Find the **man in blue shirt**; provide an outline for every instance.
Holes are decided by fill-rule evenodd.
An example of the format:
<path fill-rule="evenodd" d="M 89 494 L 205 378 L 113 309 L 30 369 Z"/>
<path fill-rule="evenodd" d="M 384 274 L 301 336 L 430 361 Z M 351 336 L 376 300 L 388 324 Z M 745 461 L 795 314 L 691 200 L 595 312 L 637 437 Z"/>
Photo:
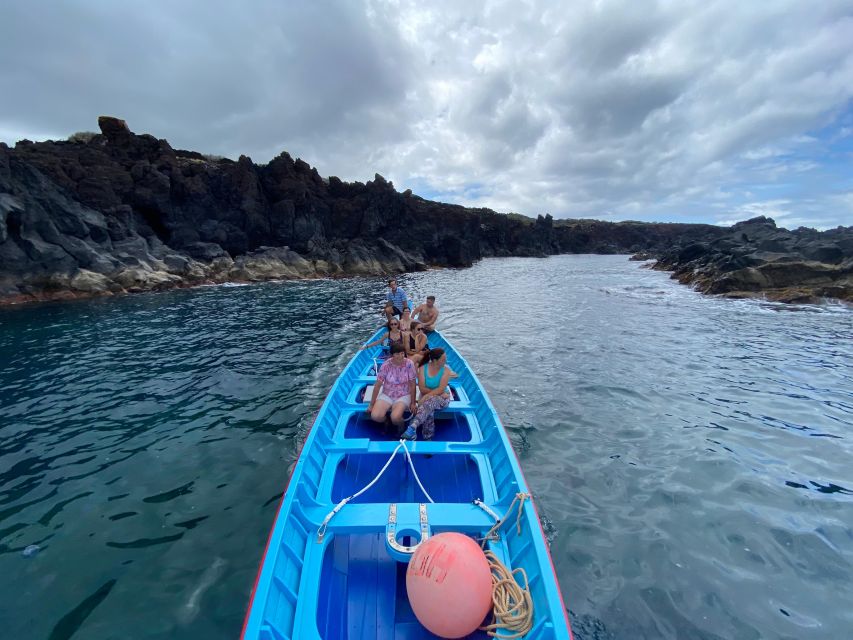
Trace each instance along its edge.
<path fill-rule="evenodd" d="M 393 306 L 393 314 L 401 317 L 403 308 L 408 308 L 408 303 L 407 296 L 404 290 L 398 288 L 396 279 L 391 279 L 388 284 L 390 289 L 386 300 Z"/>

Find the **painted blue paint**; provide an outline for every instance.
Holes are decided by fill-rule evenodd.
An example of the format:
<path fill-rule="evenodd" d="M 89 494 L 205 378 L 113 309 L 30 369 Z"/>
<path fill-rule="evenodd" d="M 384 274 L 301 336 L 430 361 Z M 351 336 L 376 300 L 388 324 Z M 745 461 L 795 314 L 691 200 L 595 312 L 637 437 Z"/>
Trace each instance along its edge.
<path fill-rule="evenodd" d="M 366 492 L 345 506 L 329 521 L 324 537 L 317 537 L 323 519 L 341 499 L 356 493 L 376 476 L 398 444 L 396 437 L 366 418 L 364 389 L 375 381 L 372 352 L 368 349 L 355 355 L 332 387 L 312 427 L 280 507 L 260 569 L 256 588 L 249 606 L 243 638 L 269 640 L 359 638 L 405 640 L 435 638 L 414 617 L 405 592 L 406 564 L 390 556 L 385 540 L 389 503 L 398 504 L 397 540 L 403 544 L 414 544 L 418 534 L 418 505 L 427 501 L 400 451 L 380 480 Z M 445 347 L 448 363 L 460 376 L 453 381 L 454 402 L 437 416 L 435 440 L 407 443 L 416 472 L 436 503 L 427 505 L 430 534 L 455 530 L 478 538 L 490 529 L 494 520 L 471 502 L 478 497 L 503 517 L 517 492 L 529 492 L 496 411 L 467 363 L 437 331 L 429 336 L 430 345 Z M 528 639 L 566 639 L 571 637 L 565 610 L 533 503 L 524 503 L 521 535 L 517 533 L 514 514 L 499 540 L 488 545 L 510 568 L 524 567 L 530 582 L 535 608 L 534 628 Z M 471 638 L 487 637 L 478 631 Z"/>

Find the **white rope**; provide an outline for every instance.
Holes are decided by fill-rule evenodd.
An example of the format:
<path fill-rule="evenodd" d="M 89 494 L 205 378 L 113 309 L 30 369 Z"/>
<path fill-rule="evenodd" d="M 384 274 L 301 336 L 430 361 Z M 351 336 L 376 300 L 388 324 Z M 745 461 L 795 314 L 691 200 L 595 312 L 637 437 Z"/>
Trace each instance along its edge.
<path fill-rule="evenodd" d="M 324 536 L 328 524 L 332 517 L 339 512 L 342 507 L 352 500 L 360 496 L 374 485 L 385 472 L 401 447 L 405 449 L 404 441 L 401 440 L 400 444 L 396 447 L 389 458 L 374 479 L 358 492 L 340 501 L 334 508 L 324 519 L 318 529 L 318 536 Z"/>
<path fill-rule="evenodd" d="M 394 450 L 389 458 L 383 467 L 374 479 L 367 485 L 359 491 L 346 499 L 347 502 L 360 496 L 375 484 L 387 469 L 402 445 L 398 445 Z"/>
<path fill-rule="evenodd" d="M 318 529 L 318 535 L 321 539 L 325 534 L 329 522 L 347 503 L 357 498 L 371 488 L 381 477 L 385 472 L 400 449 L 404 450 L 407 461 L 412 471 L 418 485 L 423 493 L 431 503 L 435 503 L 421 482 L 416 470 L 405 440 L 401 439 L 399 443 L 390 456 L 382 468 L 372 481 L 356 493 L 340 501 L 326 516 Z"/>
<path fill-rule="evenodd" d="M 401 439 L 400 442 L 403 447 L 407 460 L 415 478 L 418 485 L 423 493 L 431 503 L 436 503 L 431 497 L 424 487 L 420 480 L 416 470 L 415 469 L 412 458 L 406 445 L 405 440 Z"/>
<path fill-rule="evenodd" d="M 497 515 L 493 510 L 480 499 L 473 500 L 473 504 L 479 507 L 488 514 L 495 520 L 496 524 L 502 523 L 502 518 Z"/>

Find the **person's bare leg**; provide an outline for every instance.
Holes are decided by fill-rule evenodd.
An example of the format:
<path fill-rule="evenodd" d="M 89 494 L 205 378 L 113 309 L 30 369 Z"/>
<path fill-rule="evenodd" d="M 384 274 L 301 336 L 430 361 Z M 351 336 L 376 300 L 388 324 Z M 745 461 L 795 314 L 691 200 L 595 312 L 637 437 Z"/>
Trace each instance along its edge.
<path fill-rule="evenodd" d="M 391 416 L 391 420 L 395 427 L 400 431 L 402 430 L 405 424 L 403 418 L 403 414 L 406 408 L 406 403 L 398 402 L 393 405 Z"/>
<path fill-rule="evenodd" d="M 371 413 L 371 419 L 376 422 L 383 423 L 385 419 L 387 412 L 391 405 L 386 401 L 376 399 L 378 400 L 374 403 L 374 407 Z"/>

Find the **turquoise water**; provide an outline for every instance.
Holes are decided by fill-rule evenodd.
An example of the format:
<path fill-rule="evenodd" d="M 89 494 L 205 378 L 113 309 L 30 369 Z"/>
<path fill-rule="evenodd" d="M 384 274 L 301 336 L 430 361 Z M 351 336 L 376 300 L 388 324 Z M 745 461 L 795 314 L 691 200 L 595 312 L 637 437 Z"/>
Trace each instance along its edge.
<path fill-rule="evenodd" d="M 703 297 L 620 256 L 559 256 L 546 259 L 486 260 L 470 269 L 426 272 L 400 278 L 408 291 L 438 296 L 444 331 L 478 373 L 511 434 L 549 535 L 556 567 L 578 638 L 843 638 L 853 629 L 853 312 L 840 307 L 791 307 Z M 0 310 L 0 636 L 14 638 L 233 638 L 238 635 L 260 556 L 298 445 L 334 378 L 376 324 L 381 278 L 218 287 Z M 40 549 L 28 558 L 22 552 L 31 544 Z"/>

